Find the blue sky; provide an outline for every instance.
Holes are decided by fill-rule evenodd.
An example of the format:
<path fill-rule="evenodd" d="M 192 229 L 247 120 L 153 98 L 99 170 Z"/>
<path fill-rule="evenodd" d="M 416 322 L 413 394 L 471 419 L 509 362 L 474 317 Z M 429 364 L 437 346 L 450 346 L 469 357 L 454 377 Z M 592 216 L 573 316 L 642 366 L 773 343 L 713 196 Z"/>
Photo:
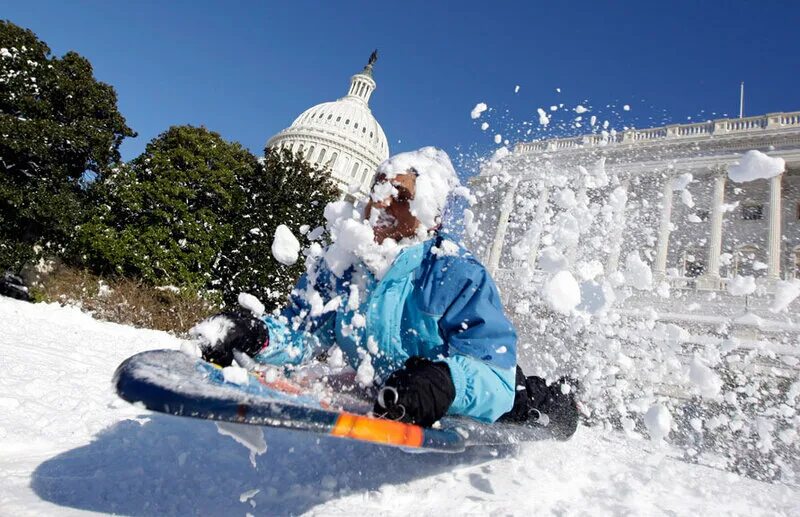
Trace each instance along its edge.
<path fill-rule="evenodd" d="M 99 79 L 116 87 L 121 111 L 139 137 L 123 143 L 123 157 L 128 160 L 141 152 L 147 142 L 173 124 L 202 124 L 260 154 L 267 138 L 287 126 L 307 107 L 345 95 L 350 75 L 360 70 L 374 47 L 381 53 L 374 72 L 378 85 L 370 106 L 388 136 L 392 153 L 435 144 L 454 155 L 484 153 L 496 148 L 493 138 L 498 133 L 512 141 L 585 133 L 587 127 L 574 128 L 575 113 L 561 108 L 548 128 L 540 128 L 536 108 L 562 104 L 567 109 L 583 103 L 601 120 L 610 120 L 612 127 L 642 127 L 738 115 L 739 82 L 746 81 L 746 115 L 800 109 L 797 80 L 800 76 L 800 2 L 616 2 L 608 5 L 595 1 L 549 2 L 430 1 L 378 2 L 210 2 L 206 1 L 134 2 L 45 2 L 31 0 L 4 4 L 2 16 L 37 33 L 59 55 L 72 49 L 89 58 Z M 468 116 L 474 104 L 483 101 L 492 109 L 476 122 Z M 491 129 L 481 132 L 479 123 L 488 120 Z"/>

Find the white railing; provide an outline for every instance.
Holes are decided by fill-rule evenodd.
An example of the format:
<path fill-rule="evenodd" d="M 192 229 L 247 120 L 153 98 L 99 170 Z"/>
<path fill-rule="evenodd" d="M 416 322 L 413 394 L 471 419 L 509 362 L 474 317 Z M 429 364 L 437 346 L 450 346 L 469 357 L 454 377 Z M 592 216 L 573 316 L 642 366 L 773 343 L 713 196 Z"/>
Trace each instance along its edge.
<path fill-rule="evenodd" d="M 711 135 L 730 135 L 740 133 L 749 133 L 766 130 L 770 131 L 791 128 L 800 128 L 800 111 L 795 112 L 773 113 L 761 116 L 746 117 L 737 119 L 722 119 L 706 122 L 675 125 L 637 130 L 633 129 L 616 134 L 603 133 L 567 138 L 554 139 L 517 143 L 513 151 L 518 154 L 532 152 L 561 151 L 561 150 L 587 148 L 618 144 L 633 144 L 665 140 L 701 138 Z"/>

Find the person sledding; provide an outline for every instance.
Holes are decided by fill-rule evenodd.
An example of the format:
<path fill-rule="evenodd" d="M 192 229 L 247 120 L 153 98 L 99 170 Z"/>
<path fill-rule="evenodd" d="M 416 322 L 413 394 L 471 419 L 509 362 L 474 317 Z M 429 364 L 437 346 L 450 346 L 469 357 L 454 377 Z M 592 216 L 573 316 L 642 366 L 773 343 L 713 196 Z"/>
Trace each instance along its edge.
<path fill-rule="evenodd" d="M 563 378 L 549 384 L 542 378 L 525 376 L 517 363 L 517 337 L 513 325 L 505 316 L 498 291 L 486 268 L 472 255 L 439 229 L 448 195 L 460 184 L 447 154 L 430 146 L 417 151 L 395 155 L 379 165 L 368 202 L 362 213 L 346 202 L 331 203 L 326 209 L 331 245 L 309 249 L 306 272 L 299 280 L 286 307 L 278 314 L 256 318 L 249 314 L 225 313 L 214 316 L 193 329 L 205 359 L 223 365 L 230 364 L 237 349 L 263 364 L 297 365 L 311 361 L 329 348 L 338 346 L 361 384 L 376 387 L 374 415 L 428 427 L 446 415 L 464 415 L 484 422 L 509 421 L 547 427 L 556 438 L 566 439 L 576 431 L 579 413 L 575 401 L 575 383 Z M 204 332 L 210 325 L 224 332 Z"/>

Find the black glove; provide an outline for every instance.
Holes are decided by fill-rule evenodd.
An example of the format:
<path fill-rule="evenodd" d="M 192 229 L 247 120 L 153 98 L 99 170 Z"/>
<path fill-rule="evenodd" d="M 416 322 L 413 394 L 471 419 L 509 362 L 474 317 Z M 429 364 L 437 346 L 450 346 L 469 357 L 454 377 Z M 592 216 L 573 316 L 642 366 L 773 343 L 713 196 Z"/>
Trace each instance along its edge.
<path fill-rule="evenodd" d="M 444 416 L 455 398 L 455 389 L 448 365 L 443 362 L 435 362 L 419 357 L 411 357 L 406 362 L 404 367 L 391 374 L 380 391 L 373 412 L 376 416 L 429 427 Z"/>
<path fill-rule="evenodd" d="M 548 386 L 544 378 L 533 376 L 526 377 L 518 365 L 516 375 L 516 391 L 514 405 L 509 412 L 500 417 L 499 421 L 519 423 L 535 426 L 543 426 L 551 432 L 554 438 L 565 440 L 572 436 L 576 430 L 580 415 L 575 395 L 579 388 L 578 381 L 563 376 Z M 562 389 L 563 384 L 569 385 L 571 389 L 565 394 Z"/>
<path fill-rule="evenodd" d="M 237 349 L 252 357 L 269 344 L 269 333 L 264 321 L 249 315 L 228 312 L 215 315 L 202 321 L 189 330 L 190 335 L 198 340 L 204 360 L 223 366 L 229 366 L 234 359 L 233 350 Z"/>

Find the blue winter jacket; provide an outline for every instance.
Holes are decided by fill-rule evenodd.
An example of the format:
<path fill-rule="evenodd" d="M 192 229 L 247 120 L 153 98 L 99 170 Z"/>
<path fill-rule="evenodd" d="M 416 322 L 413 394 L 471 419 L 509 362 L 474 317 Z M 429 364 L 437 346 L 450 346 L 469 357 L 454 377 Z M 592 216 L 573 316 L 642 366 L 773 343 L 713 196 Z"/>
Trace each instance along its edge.
<path fill-rule="evenodd" d="M 456 394 L 448 413 L 468 416 L 490 423 L 511 409 L 513 403 L 516 360 L 516 332 L 504 314 L 497 289 L 485 268 L 467 251 L 440 234 L 425 242 L 405 249 L 397 256 L 383 279 L 378 282 L 366 267 L 352 267 L 340 278 L 333 275 L 321 260 L 312 273 L 303 275 L 292 293 L 291 300 L 280 316 L 264 317 L 270 331 L 270 345 L 255 357 L 260 362 L 279 365 L 301 363 L 336 344 L 354 369 L 367 374 L 379 385 L 411 356 L 420 356 L 448 363 Z"/>

